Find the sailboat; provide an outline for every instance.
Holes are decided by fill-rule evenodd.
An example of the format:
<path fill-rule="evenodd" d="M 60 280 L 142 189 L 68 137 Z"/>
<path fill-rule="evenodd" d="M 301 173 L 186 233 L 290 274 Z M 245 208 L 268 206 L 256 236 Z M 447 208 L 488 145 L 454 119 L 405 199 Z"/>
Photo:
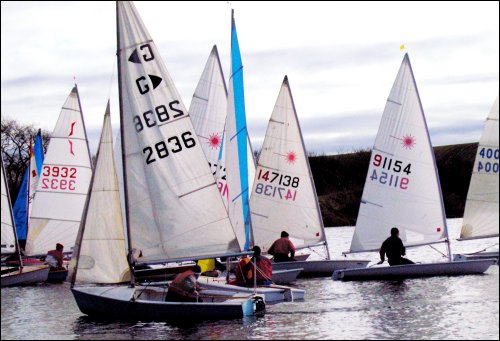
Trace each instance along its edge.
<path fill-rule="evenodd" d="M 96 168 L 78 239 L 80 243 L 72 288 L 75 299 L 81 311 L 89 315 L 123 319 L 156 320 L 187 318 L 232 318 L 252 315 L 265 306 L 261 298 L 251 295 L 220 293 L 204 290 L 204 302 L 165 302 L 168 287 L 136 285 L 133 270 L 136 265 L 220 257 L 242 254 L 239 247 L 221 197 L 187 112 L 153 41 L 133 4 L 127 1 L 119 1 L 117 5 L 117 44 L 121 140 L 125 203 L 128 264 L 123 263 L 125 259 L 122 237 L 112 238 L 97 230 L 114 231 L 115 236 L 121 231 L 119 190 L 113 163 L 111 131 L 105 121 Z M 78 279 L 80 269 L 94 270 L 98 260 L 109 265 L 99 267 L 103 273 L 109 268 L 116 271 L 113 278 L 94 277 L 84 286 L 73 285 Z M 114 266 L 115 257 L 107 250 L 105 243 L 112 243 L 116 238 L 121 242 L 114 249 L 123 264 Z M 94 247 L 86 246 L 86 234 L 90 243 L 94 238 L 103 240 L 101 248 L 96 252 Z M 104 215 L 114 219 L 101 229 L 99 218 Z"/>
<path fill-rule="evenodd" d="M 224 143 L 226 167 L 226 178 L 228 189 L 228 213 L 240 246 L 245 250 L 249 250 L 254 244 L 249 200 L 250 192 L 250 186 L 249 169 L 253 168 L 249 163 L 249 159 L 252 153 L 248 140 L 244 94 L 243 73 L 243 66 L 239 47 L 234 16 L 234 9 L 231 13 L 231 65 L 227 101 L 227 113 L 225 127 L 226 138 Z M 302 299 L 306 291 L 283 286 L 278 287 L 270 287 L 258 287 L 257 292 L 265 296 L 266 302 L 293 299 Z M 206 278 L 203 284 L 210 287 L 233 292 L 248 292 L 252 289 L 224 283 L 218 283 L 210 278 Z M 250 162 L 254 163 L 252 157 Z"/>
<path fill-rule="evenodd" d="M 48 146 L 31 210 L 27 235 L 26 252 L 27 256 L 38 257 L 46 255 L 48 251 L 55 248 L 56 243 L 61 243 L 64 247 L 64 252 L 70 254 L 73 250 L 89 186 L 92 170 L 92 164 L 86 131 L 77 87 L 75 84 L 63 105 Z M 58 282 L 66 280 L 68 269 L 52 269 L 48 280 Z"/>
<path fill-rule="evenodd" d="M 227 111 L 227 100 L 228 94 L 220 60 L 216 44 L 214 45 L 205 66 L 195 91 L 193 95 L 189 111 L 195 129 L 213 173 L 216 178 L 219 190 L 223 198 L 226 207 L 228 207 L 228 187 L 226 179 L 226 154 L 224 141 L 226 141 L 225 126 Z M 289 283 L 295 280 L 300 273 L 300 269 L 294 269 L 294 271 L 289 270 L 285 271 L 273 271 L 273 282 L 282 284 Z M 255 171 L 255 163 L 249 138 L 247 137 L 247 161 L 249 188 L 252 187 Z"/>
<path fill-rule="evenodd" d="M 76 238 L 92 172 L 90 153 L 88 143 L 77 86 L 75 85 L 63 105 L 48 146 L 43 165 L 30 217 L 26 250 L 28 256 L 39 256 L 54 248 L 56 243 L 63 244 L 66 252 L 72 251 Z"/>
<path fill-rule="evenodd" d="M 39 129 L 34 139 L 34 143 L 30 141 L 30 156 L 27 169 L 17 197 L 13 207 L 13 214 L 20 246 L 22 249 L 25 245 L 27 237 L 28 223 L 33 201 L 43 164 L 43 145 L 41 133 L 41 129 Z"/>
<path fill-rule="evenodd" d="M 396 279 L 415 277 L 459 275 L 484 273 L 496 260 L 491 259 L 487 260 L 452 262 L 448 232 L 441 190 L 435 159 L 424 114 L 408 54 L 406 53 L 387 101 L 372 151 L 370 162 L 355 229 L 350 248 L 350 252 L 378 251 L 383 241 L 387 238 L 392 227 L 398 227 L 403 242 L 406 247 L 445 243 L 448 251 L 448 262 L 375 267 L 360 269 L 338 270 L 334 272 L 333 279 L 342 280 Z"/>
<path fill-rule="evenodd" d="M 18 266 L 12 267 L 4 267 L 2 264 L 1 273 L 1 287 L 21 285 L 32 284 L 46 281 L 49 271 L 49 265 L 41 265 L 26 267 L 23 266 L 15 225 L 12 213 L 12 208 L 4 169 L 3 158 L 2 156 L 1 177 L 1 253 L 2 257 L 8 255 L 16 255 L 19 261 Z"/>
<path fill-rule="evenodd" d="M 326 255 L 325 260 L 279 262 L 273 263 L 273 270 L 283 270 L 295 268 L 303 268 L 298 277 L 314 277 L 331 276 L 334 270 L 357 267 L 366 267 L 370 260 L 331 260 L 313 178 L 305 148 L 299 123 L 287 76 L 285 76 L 273 111 L 269 121 L 265 137 L 258 161 L 255 180 L 250 201 L 253 234 L 257 245 L 261 246 L 263 252 L 267 252 L 282 230 L 286 230 L 297 249 L 301 249 L 313 247 L 323 247 Z"/>
<path fill-rule="evenodd" d="M 499 98 L 497 97 L 486 120 L 477 151 L 469 189 L 465 206 L 463 221 L 459 240 L 465 240 L 498 237 L 499 235 L 499 116 Z M 483 251 L 467 254 L 454 254 L 454 260 L 465 259 L 490 258 L 499 259 L 499 250 L 487 252 Z M 498 246 L 498 238 L 496 244 Z"/>

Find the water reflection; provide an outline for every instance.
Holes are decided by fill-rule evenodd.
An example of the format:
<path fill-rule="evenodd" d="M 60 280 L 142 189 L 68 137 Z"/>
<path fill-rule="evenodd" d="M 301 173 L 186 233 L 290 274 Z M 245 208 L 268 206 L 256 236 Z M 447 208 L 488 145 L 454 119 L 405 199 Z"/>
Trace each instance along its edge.
<path fill-rule="evenodd" d="M 345 282 L 333 281 L 329 278 L 298 280 L 295 286 L 306 290 L 305 300 L 268 305 L 264 316 L 222 321 L 131 322 L 101 321 L 84 316 L 79 310 L 69 289 L 69 283 L 8 288 L 1 288 L 1 339 L 122 339 L 126 340 L 145 339 L 170 339 L 174 340 L 197 339 L 305 339 L 499 339 L 499 268 L 495 265 L 482 276 L 437 277 L 396 281 Z M 348 249 L 353 230 L 352 228 L 327 229 L 327 236 L 333 258 L 341 258 L 334 255 Z M 420 261 L 435 258 L 435 252 L 430 249 L 422 249 L 413 258 Z M 355 254 L 359 259 L 366 258 L 364 254 Z"/>

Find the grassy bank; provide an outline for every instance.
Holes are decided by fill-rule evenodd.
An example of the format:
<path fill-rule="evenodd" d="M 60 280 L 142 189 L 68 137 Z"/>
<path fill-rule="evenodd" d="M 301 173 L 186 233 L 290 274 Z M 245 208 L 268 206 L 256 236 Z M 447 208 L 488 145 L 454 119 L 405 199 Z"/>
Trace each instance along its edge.
<path fill-rule="evenodd" d="M 370 158 L 370 150 L 365 150 L 354 153 L 328 156 L 311 156 L 309 159 L 314 179 L 325 226 L 338 226 L 355 225 Z M 447 218 L 462 217 L 475 156 L 478 144 L 474 143 L 435 147 L 434 148 L 443 194 Z"/>

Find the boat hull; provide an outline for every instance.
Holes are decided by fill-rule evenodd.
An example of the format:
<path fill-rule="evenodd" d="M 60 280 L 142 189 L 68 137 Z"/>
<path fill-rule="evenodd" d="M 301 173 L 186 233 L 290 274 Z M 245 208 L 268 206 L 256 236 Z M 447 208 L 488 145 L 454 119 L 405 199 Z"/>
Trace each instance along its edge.
<path fill-rule="evenodd" d="M 244 287 L 235 285 L 227 284 L 225 278 L 199 276 L 198 282 L 202 287 L 207 289 L 224 291 L 232 294 L 237 293 L 248 295 L 255 293 L 260 296 L 264 297 L 266 303 L 273 303 L 285 301 L 291 301 L 304 299 L 305 291 L 300 289 L 280 285 L 260 286 L 254 289 L 253 287 Z"/>
<path fill-rule="evenodd" d="M 66 269 L 62 269 L 64 270 L 57 270 L 49 271 L 48 277 L 46 281 L 46 282 L 51 283 L 60 283 L 66 281 L 68 274 L 68 270 Z"/>
<path fill-rule="evenodd" d="M 22 272 L 18 270 L 2 275 L 1 280 L 1 287 L 13 286 L 24 285 L 29 285 L 44 282 L 48 279 L 49 269 L 50 269 L 48 265 L 43 265 L 39 266 L 35 266 L 23 267 Z"/>
<path fill-rule="evenodd" d="M 464 261 L 448 262 L 424 264 L 415 264 L 391 266 L 377 267 L 358 269 L 336 270 L 332 276 L 333 280 L 352 281 L 377 280 L 399 280 L 409 278 L 413 278 L 439 276 L 453 276 L 477 274 L 482 274 L 492 265 L 496 262 L 494 259 L 489 259 L 485 260 L 478 260 Z"/>
<path fill-rule="evenodd" d="M 303 269 L 304 268 L 296 268 L 298 269 L 282 270 L 273 270 L 272 275 L 272 281 L 277 284 L 288 284 L 294 282 L 297 278 Z"/>
<path fill-rule="evenodd" d="M 368 260 L 312 260 L 310 261 L 301 261 L 281 262 L 273 263 L 273 271 L 278 270 L 285 270 L 297 268 L 303 268 L 297 278 L 330 277 L 337 270 L 357 268 L 365 268 L 370 261 Z"/>
<path fill-rule="evenodd" d="M 257 310 L 262 309 L 263 301 L 256 304 L 255 297 L 237 295 L 229 297 L 226 293 L 205 292 L 205 295 L 213 294 L 212 299 L 219 296 L 221 301 L 207 302 L 211 299 L 205 297 L 203 302 L 171 302 L 165 301 L 166 292 L 165 288 L 143 287 L 132 288 L 127 286 L 104 286 L 102 287 L 79 287 L 71 289 L 81 312 L 93 317 L 107 319 L 161 321 L 183 319 L 196 320 L 213 319 L 226 319 L 239 318 L 246 316 L 254 315 Z"/>
<path fill-rule="evenodd" d="M 482 252 L 471 254 L 455 254 L 454 257 L 454 261 L 465 261 L 469 260 L 486 259 L 496 259 L 497 263 L 495 264 L 498 265 L 499 257 L 499 253 L 498 251 L 495 251 L 491 252 Z"/>

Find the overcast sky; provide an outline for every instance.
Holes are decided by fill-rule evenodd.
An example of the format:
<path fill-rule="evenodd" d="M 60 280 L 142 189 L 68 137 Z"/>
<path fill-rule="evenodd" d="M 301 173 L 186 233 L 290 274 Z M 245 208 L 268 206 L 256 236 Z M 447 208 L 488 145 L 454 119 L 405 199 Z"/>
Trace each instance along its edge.
<path fill-rule="evenodd" d="M 430 131 L 433 145 L 444 145 L 478 141 L 486 117 L 499 91 L 499 2 L 283 2 L 170 2 L 141 2 L 135 4 L 177 87 L 187 109 L 213 44 L 217 44 L 226 78 L 229 70 L 231 7 L 234 11 L 243 63 L 247 120 L 254 149 L 260 146 L 284 76 L 288 75 L 307 150 L 318 153 L 340 153 L 372 147 L 386 100 L 405 52 L 409 53 Z M 106 103 L 111 95 L 111 113 L 116 131 L 119 113 L 117 94 L 115 2 L 24 2 L 1 1 L 1 115 L 52 132 L 62 106 L 74 83 L 76 77 L 92 153 L 96 150 Z"/>

